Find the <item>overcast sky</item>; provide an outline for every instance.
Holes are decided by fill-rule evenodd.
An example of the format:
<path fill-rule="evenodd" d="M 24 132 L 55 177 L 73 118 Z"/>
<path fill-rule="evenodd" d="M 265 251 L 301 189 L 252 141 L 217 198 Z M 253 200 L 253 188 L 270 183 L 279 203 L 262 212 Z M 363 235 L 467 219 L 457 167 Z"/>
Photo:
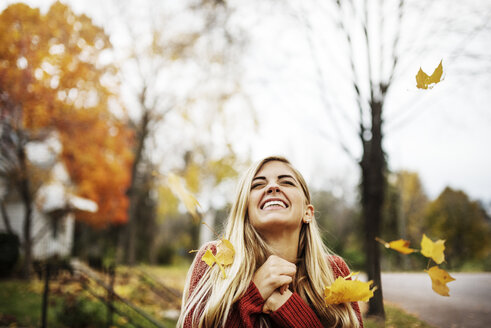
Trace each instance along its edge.
<path fill-rule="evenodd" d="M 469 49 L 477 49 L 488 56 L 487 73 L 474 81 L 471 75 L 463 80 L 458 73 L 449 49 L 457 49 L 463 40 L 456 38 L 453 44 L 435 45 L 432 52 L 410 63 L 406 73 L 399 77 L 400 81 L 390 100 L 391 111 L 387 111 L 384 147 L 388 157 L 389 169 L 394 170 L 406 169 L 418 172 L 429 196 L 434 198 L 447 186 L 463 190 L 473 198 L 491 204 L 491 96 L 489 91 L 491 86 L 491 40 L 490 25 L 464 45 Z M 249 95 L 257 113 L 260 125 L 259 134 L 249 134 L 245 131 L 237 131 L 237 149 L 251 152 L 254 160 L 270 154 L 282 154 L 291 159 L 314 187 L 330 189 L 341 195 L 344 189 L 353 190 L 359 181 L 359 167 L 339 148 L 339 138 L 348 145 L 355 157 L 361 157 L 361 148 L 352 130 L 339 122 L 341 134 L 337 133 L 332 123 L 332 118 L 321 99 L 316 83 L 316 73 L 303 27 L 267 8 L 257 14 L 268 14 L 267 19 L 259 19 L 253 16 L 255 9 L 250 6 L 244 9 L 242 26 L 253 24 L 250 28 L 250 43 L 244 54 L 244 89 Z M 443 59 L 445 79 L 430 90 L 417 90 L 414 77 L 420 66 L 430 74 Z M 97 16 L 97 1 L 70 1 L 76 12 L 83 11 L 99 20 Z M 331 96 L 332 107 L 341 106 L 350 93 Z M 488 11 L 475 16 L 475 20 L 489 20 L 491 6 L 487 6 Z M 51 0 L 35 0 L 27 3 L 46 8 Z M 396 109 L 403 114 L 400 125 L 391 125 L 397 122 Z M 337 46 L 334 41 L 328 45 Z"/>
<path fill-rule="evenodd" d="M 491 34 L 489 25 L 487 29 L 472 36 L 466 43 L 460 38 L 449 38 L 440 44 L 435 43 L 430 53 L 413 57 L 405 73 L 401 75 L 388 103 L 385 131 L 384 148 L 388 156 L 389 169 L 394 170 L 406 169 L 418 172 L 429 196 L 434 198 L 447 186 L 463 190 L 472 197 L 491 203 L 491 69 Z M 260 157 L 280 149 L 300 166 L 314 185 L 331 187 L 338 180 L 348 181 L 354 187 L 359 180 L 359 170 L 356 163 L 341 151 L 337 141 L 324 137 L 319 131 L 319 126 L 330 132 L 334 130 L 331 119 L 321 101 L 315 83 L 315 73 L 305 36 L 293 23 L 286 27 L 274 21 L 274 17 L 255 24 L 253 31 L 255 47 L 250 50 L 251 65 L 263 68 L 248 71 L 246 85 L 255 87 L 254 102 L 264 116 L 260 118 L 262 124 L 261 137 L 257 139 L 256 157 Z M 453 56 L 460 47 L 487 55 L 488 63 L 481 70 L 488 71 L 477 79 L 471 74 L 463 78 L 458 70 L 467 62 L 454 60 Z M 415 76 L 420 67 L 430 75 L 436 67 L 443 60 L 444 80 L 430 90 L 420 90 L 416 88 Z M 359 159 L 362 149 L 349 127 L 341 126 L 343 138 Z M 488 12 L 466 18 L 482 22 L 489 21 L 491 7 L 487 6 Z M 289 56 L 279 56 L 275 50 L 280 50 Z M 337 96 L 341 103 L 346 93 Z"/>

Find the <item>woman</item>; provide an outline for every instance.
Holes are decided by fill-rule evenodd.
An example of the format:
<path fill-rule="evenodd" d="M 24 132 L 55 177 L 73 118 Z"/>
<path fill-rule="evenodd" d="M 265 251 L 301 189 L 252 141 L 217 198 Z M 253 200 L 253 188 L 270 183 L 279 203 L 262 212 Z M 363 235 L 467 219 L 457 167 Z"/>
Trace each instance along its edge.
<path fill-rule="evenodd" d="M 217 265 L 210 267 L 200 259 L 208 248 L 216 253 L 216 241 L 205 245 L 198 253 L 188 274 L 183 297 L 183 304 L 178 327 L 298 327 L 364 327 L 357 303 L 325 306 L 323 294 L 325 286 L 331 285 L 338 276 L 345 276 L 349 274 L 348 268 L 342 259 L 329 253 L 322 241 L 314 215 L 314 207 L 310 203 L 310 195 L 305 181 L 299 172 L 283 157 L 268 157 L 251 167 L 241 179 L 235 200 L 228 218 L 224 237 L 232 243 L 236 251 L 233 263 L 226 268 L 226 278 L 223 278 Z"/>

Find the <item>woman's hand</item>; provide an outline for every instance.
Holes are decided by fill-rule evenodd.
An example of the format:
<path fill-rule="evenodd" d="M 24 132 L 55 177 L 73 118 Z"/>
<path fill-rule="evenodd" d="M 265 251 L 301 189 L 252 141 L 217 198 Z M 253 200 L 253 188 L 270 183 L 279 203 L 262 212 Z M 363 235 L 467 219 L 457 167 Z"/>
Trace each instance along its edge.
<path fill-rule="evenodd" d="M 278 289 L 277 293 L 281 295 L 287 289 L 288 285 L 292 282 L 296 272 L 296 265 L 272 254 L 261 267 L 254 273 L 253 281 L 264 300 L 268 300 L 275 290 Z"/>
<path fill-rule="evenodd" d="M 262 312 L 268 314 L 277 310 L 291 297 L 292 293 L 289 289 L 286 289 L 286 290 L 283 294 L 276 290 L 272 293 L 270 297 L 268 298 L 263 306 Z"/>

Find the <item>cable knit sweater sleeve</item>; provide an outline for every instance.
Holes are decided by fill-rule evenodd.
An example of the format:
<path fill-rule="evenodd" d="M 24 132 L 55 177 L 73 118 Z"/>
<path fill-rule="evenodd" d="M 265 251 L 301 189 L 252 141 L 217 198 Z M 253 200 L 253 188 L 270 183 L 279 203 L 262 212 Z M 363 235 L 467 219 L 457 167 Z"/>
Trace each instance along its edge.
<path fill-rule="evenodd" d="M 291 297 L 277 310 L 270 314 L 271 319 L 280 327 L 305 328 L 322 328 L 323 326 L 316 314 L 304 300 L 297 293 L 293 293 Z"/>

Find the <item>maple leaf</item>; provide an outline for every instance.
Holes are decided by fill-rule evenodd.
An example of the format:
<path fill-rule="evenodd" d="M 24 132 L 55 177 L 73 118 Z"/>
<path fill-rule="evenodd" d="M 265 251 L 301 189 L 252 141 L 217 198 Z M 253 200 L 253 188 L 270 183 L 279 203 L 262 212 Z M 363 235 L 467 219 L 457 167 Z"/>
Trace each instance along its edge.
<path fill-rule="evenodd" d="M 184 185 L 180 177 L 170 172 L 167 179 L 168 184 L 173 193 L 182 201 L 186 208 L 196 221 L 200 220 L 197 210 L 197 207 L 201 205 L 199 203 L 192 193 L 187 190 Z"/>
<path fill-rule="evenodd" d="M 449 273 L 442 269 L 441 270 L 438 266 L 434 266 L 429 269 L 430 270 L 425 270 L 429 275 L 432 281 L 432 289 L 437 293 L 443 296 L 450 296 L 449 293 L 449 289 L 447 285 L 446 286 L 447 283 L 455 280 L 455 278 L 451 277 Z"/>
<path fill-rule="evenodd" d="M 429 76 L 420 68 L 416 76 L 417 86 L 417 88 L 422 89 L 428 89 L 428 87 L 432 84 L 440 83 L 443 72 L 442 61 L 441 61 L 437 68 L 436 68 L 431 76 Z"/>
<path fill-rule="evenodd" d="M 350 280 L 351 277 L 358 273 L 353 273 L 345 277 L 338 277 L 331 286 L 326 286 L 325 289 L 324 294 L 326 305 L 333 304 L 337 304 L 349 302 L 353 302 L 362 301 L 367 302 L 372 296 L 373 298 L 373 293 L 376 289 L 376 287 L 371 288 L 373 281 L 364 282 L 357 280 Z"/>
<path fill-rule="evenodd" d="M 437 240 L 435 243 L 424 234 L 423 235 L 421 243 L 421 254 L 427 257 L 432 259 L 436 262 L 434 263 L 440 264 L 445 260 L 444 253 L 443 253 L 445 248 L 444 244 L 445 240 Z"/>
<path fill-rule="evenodd" d="M 229 240 L 225 239 L 221 239 L 216 247 L 216 254 L 215 256 L 209 248 L 202 257 L 202 259 L 208 266 L 212 267 L 216 263 L 219 267 L 221 271 L 224 279 L 226 276 L 224 267 L 232 264 L 234 259 L 235 251 L 234 247 Z"/>
<path fill-rule="evenodd" d="M 377 237 L 376 240 L 383 244 L 386 248 L 389 248 L 397 251 L 403 254 L 410 254 L 418 251 L 415 249 L 409 248 L 409 246 L 410 242 L 406 240 L 401 239 L 389 242 L 385 242 L 385 241 Z"/>

